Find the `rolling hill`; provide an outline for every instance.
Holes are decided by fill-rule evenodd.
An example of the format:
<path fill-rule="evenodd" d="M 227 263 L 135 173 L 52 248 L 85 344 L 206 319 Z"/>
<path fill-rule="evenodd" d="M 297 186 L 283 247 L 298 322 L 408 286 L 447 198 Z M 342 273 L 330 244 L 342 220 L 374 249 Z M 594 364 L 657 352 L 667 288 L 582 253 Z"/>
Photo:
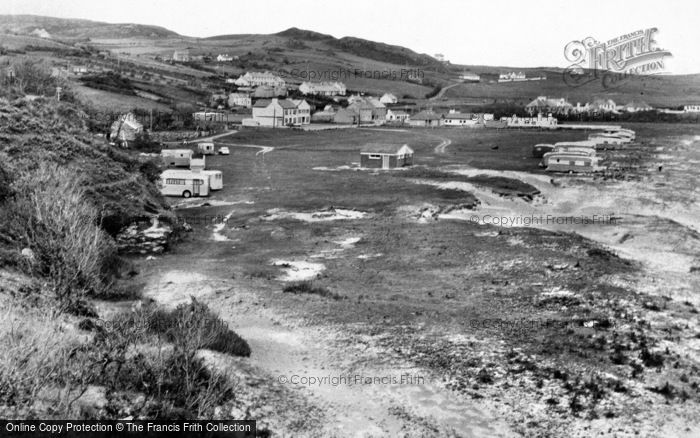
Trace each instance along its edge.
<path fill-rule="evenodd" d="M 31 35 L 39 35 L 44 31 L 53 39 L 81 39 L 104 38 L 162 38 L 179 37 L 177 33 L 161 27 L 136 24 L 116 24 L 80 19 L 70 19 L 30 15 L 0 15 L 0 34 Z"/>
<path fill-rule="evenodd" d="M 274 71 L 292 85 L 307 81 L 343 81 L 351 92 L 362 92 L 376 95 L 391 92 L 403 100 L 431 106 L 448 106 L 506 104 L 519 106 L 541 95 L 567 98 L 574 103 L 591 101 L 596 98 L 611 98 L 617 102 L 644 101 L 654 106 L 675 106 L 700 102 L 700 75 L 672 76 L 642 76 L 621 81 L 610 88 L 603 86 L 600 80 L 574 87 L 564 80 L 562 69 L 553 67 L 525 68 L 502 66 L 462 65 L 439 62 L 433 57 L 402 47 L 350 36 L 339 37 L 293 27 L 274 34 L 231 34 L 200 38 L 187 37 L 162 27 L 127 23 L 114 24 L 78 19 L 69 19 L 24 15 L 0 15 L 0 49 L 21 50 L 23 46 L 48 51 L 72 46 L 76 41 L 97 51 L 111 52 L 111 59 L 96 60 L 93 56 L 88 63 L 105 70 L 121 69 L 133 77 L 140 77 L 145 74 L 159 79 L 144 79 L 144 87 L 151 92 L 166 95 L 174 101 L 183 101 L 180 96 L 170 95 L 173 88 L 187 84 L 209 91 L 223 86 L 224 78 L 237 76 L 247 71 Z M 533 82 L 497 83 L 498 73 L 520 71 L 530 76 L 546 75 L 548 80 Z M 185 50 L 193 57 L 207 58 L 184 64 L 164 62 L 176 52 Z M 459 74 L 468 71 L 481 75 L 481 82 L 457 84 Z M 452 86 L 433 101 L 428 102 L 423 98 L 436 88 Z M 213 59 L 222 52 L 236 57 L 234 62 L 218 63 Z M 423 81 L 409 81 L 407 76 L 410 71 L 417 72 Z M 67 62 L 64 54 L 55 53 L 54 63 Z M 84 59 L 67 60 L 72 63 L 86 63 Z"/>

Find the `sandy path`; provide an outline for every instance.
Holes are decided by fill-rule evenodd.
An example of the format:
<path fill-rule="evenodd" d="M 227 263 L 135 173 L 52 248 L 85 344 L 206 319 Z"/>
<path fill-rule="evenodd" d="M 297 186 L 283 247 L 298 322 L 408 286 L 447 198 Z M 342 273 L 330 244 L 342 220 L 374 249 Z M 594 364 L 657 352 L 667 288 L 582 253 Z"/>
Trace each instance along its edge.
<path fill-rule="evenodd" d="M 226 322 L 250 344 L 252 352 L 249 362 L 271 386 L 280 384 L 294 391 L 300 392 L 325 413 L 326 419 L 321 436 L 354 437 L 436 436 L 473 437 L 487 437 L 512 436 L 503 421 L 497 421 L 484 403 L 464 399 L 443 387 L 439 376 L 433 376 L 402 361 L 394 355 L 372 345 L 371 339 L 355 338 L 326 326 L 306 327 L 298 320 L 282 318 L 273 308 L 253 305 L 259 301 L 255 294 L 239 291 L 232 280 L 212 278 L 209 274 L 195 271 L 165 270 L 154 273 L 145 289 L 145 295 L 170 308 L 187 301 L 191 295 L 211 304 Z M 405 376 L 406 384 L 358 384 L 356 375 L 361 379 Z M 347 379 L 335 384 L 329 381 L 308 385 L 304 379 L 341 378 Z M 319 436 L 317 430 L 309 435 Z M 228 295 L 223 299 L 222 290 Z"/>

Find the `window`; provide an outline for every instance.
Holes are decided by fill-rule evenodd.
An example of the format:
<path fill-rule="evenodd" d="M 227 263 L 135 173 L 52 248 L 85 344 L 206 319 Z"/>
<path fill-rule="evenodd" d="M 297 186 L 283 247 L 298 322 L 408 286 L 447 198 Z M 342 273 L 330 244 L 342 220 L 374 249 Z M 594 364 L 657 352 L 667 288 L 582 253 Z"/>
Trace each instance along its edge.
<path fill-rule="evenodd" d="M 166 180 L 166 184 L 171 185 L 184 185 L 186 184 L 186 180 L 185 179 L 181 179 L 169 178 L 167 179 Z"/>
<path fill-rule="evenodd" d="M 194 179 L 193 181 L 193 185 L 203 185 L 204 183 L 204 181 L 199 179 Z"/>
<path fill-rule="evenodd" d="M 367 157 L 370 159 L 381 159 L 381 155 L 377 154 L 371 154 Z"/>

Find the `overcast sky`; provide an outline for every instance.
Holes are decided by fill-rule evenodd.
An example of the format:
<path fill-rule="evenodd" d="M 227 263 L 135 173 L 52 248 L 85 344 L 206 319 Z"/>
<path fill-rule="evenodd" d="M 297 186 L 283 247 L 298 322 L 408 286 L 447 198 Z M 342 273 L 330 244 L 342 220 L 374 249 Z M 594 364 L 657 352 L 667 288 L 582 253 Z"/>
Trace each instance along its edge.
<path fill-rule="evenodd" d="M 454 0 L 361 0 L 339 1 L 302 0 L 254 0 L 250 1 L 226 0 L 121 0 L 106 2 L 91 0 L 0 0 L 0 14 L 31 14 L 112 22 L 125 22 L 159 25 L 184 35 L 202 37 L 224 34 L 249 33 L 275 33 L 293 26 L 330 34 L 337 37 L 350 36 L 405 46 L 418 52 L 432 54 L 441 53 L 454 63 L 481 65 L 534 67 L 543 66 L 568 66 L 563 53 L 564 46 L 570 41 L 591 36 L 600 41 L 607 40 L 644 28 L 655 27 L 659 29 L 656 39 L 658 46 L 671 52 L 674 57 L 666 60 L 667 70 L 675 74 L 700 73 L 700 59 L 697 45 L 700 40 L 700 2 L 696 0 L 607 0 L 590 0 L 575 2 L 528 0 L 480 0 L 476 1 Z"/>

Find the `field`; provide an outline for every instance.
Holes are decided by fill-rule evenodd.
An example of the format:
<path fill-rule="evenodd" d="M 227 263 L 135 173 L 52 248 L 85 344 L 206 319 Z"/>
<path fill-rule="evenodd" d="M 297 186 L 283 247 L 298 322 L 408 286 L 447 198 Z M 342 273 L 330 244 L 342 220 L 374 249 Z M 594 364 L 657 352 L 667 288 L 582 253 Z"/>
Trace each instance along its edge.
<path fill-rule="evenodd" d="M 696 313 L 700 300 L 687 292 L 697 286 L 697 278 L 681 270 L 662 271 L 645 263 L 638 241 L 649 233 L 638 229 L 639 214 L 628 204 L 623 224 L 506 227 L 471 220 L 471 216 L 551 213 L 559 217 L 608 212 L 611 204 L 619 209 L 624 199 L 642 199 L 642 187 L 660 187 L 663 176 L 644 176 L 667 154 L 685 151 L 699 132 L 694 126 L 638 125 L 639 145 L 628 154 L 638 154 L 638 166 L 625 181 L 545 175 L 528 153 L 532 143 L 581 138 L 584 133 L 471 130 L 403 130 L 357 129 L 315 132 L 245 129 L 217 141 L 217 146 L 228 145 L 232 155 L 208 157 L 207 167 L 223 170 L 225 189 L 208 199 L 177 200 L 179 216 L 193 226 L 193 233 L 173 252 L 145 265 L 146 294 L 161 289 L 172 271 L 198 281 L 167 295 L 166 301 L 196 295 L 210 304 L 252 345 L 251 363 L 261 384 L 274 392 L 299 388 L 279 381 L 278 376 L 419 375 L 426 380 L 420 385 L 321 385 L 304 389 L 314 407 L 300 420 L 282 399 L 264 402 L 282 416 L 255 414 L 274 430 L 322 436 L 362 423 L 360 432 L 376 436 L 394 435 L 409 427 L 419 436 L 508 436 L 512 433 L 583 436 L 608 432 L 613 422 L 620 434 L 667 435 L 683 425 L 697 431 L 698 423 L 688 418 L 700 399 L 697 355 L 690 349 L 698 332 Z M 408 143 L 416 151 L 414 170 L 372 171 L 356 169 L 361 145 L 368 142 Z M 650 216 L 658 232 L 657 249 L 687 229 Z M 681 248 L 670 249 L 666 258 L 692 257 L 700 247 L 700 240 L 690 232 Z M 506 187 L 524 190 L 532 186 L 543 192 L 533 200 L 497 195 Z M 640 257 L 622 258 L 614 253 L 637 249 Z M 676 320 L 689 321 L 690 327 L 682 332 L 673 328 Z M 651 278 L 665 278 L 665 287 L 650 286 Z"/>

